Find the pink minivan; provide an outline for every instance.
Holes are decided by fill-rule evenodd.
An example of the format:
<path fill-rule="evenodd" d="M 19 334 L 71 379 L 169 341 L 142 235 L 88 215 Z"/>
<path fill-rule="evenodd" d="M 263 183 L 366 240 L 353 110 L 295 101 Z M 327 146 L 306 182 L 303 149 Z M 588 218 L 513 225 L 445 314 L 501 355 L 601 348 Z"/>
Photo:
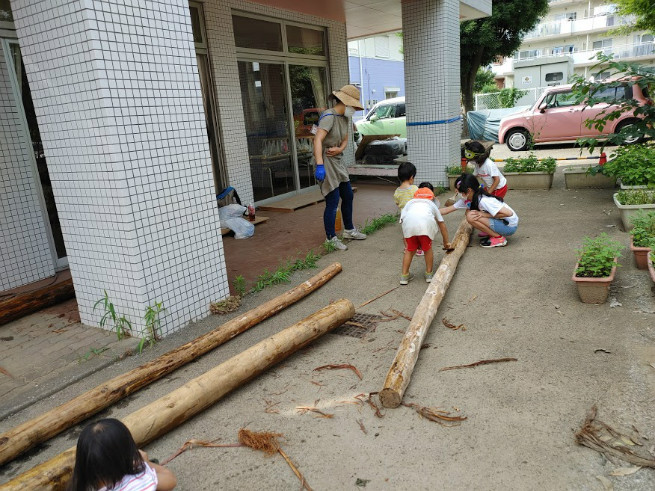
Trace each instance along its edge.
<path fill-rule="evenodd" d="M 630 112 L 623 113 L 617 120 L 607 122 L 602 132 L 593 127 L 588 129 L 585 124 L 586 119 L 594 119 L 612 104 L 598 103 L 591 107 L 581 104 L 576 104 L 576 97 L 570 84 L 547 89 L 530 109 L 503 118 L 500 123 L 498 139 L 500 143 L 506 143 L 510 150 L 518 151 L 527 149 L 531 141 L 537 143 L 572 140 L 582 137 L 594 137 L 618 132 L 635 121 L 634 115 Z M 596 93 L 594 97 L 611 98 L 617 100 L 634 99 L 643 104 L 652 104 L 647 90 L 642 91 L 639 85 L 610 87 Z M 634 143 L 636 140 L 625 143 Z"/>

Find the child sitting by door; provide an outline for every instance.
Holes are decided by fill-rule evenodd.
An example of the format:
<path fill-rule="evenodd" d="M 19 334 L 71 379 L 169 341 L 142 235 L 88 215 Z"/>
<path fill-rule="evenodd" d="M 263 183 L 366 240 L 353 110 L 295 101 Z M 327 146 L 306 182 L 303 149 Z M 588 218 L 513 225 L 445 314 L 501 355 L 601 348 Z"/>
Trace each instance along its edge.
<path fill-rule="evenodd" d="M 419 246 L 424 252 L 426 266 L 424 276 L 426 282 L 430 283 L 433 277 L 433 258 L 432 241 L 436 235 L 438 229 L 442 235 L 444 249 L 451 249 L 447 229 L 437 206 L 434 202 L 433 186 L 428 182 L 423 182 L 419 186 L 413 198 L 406 203 L 402 210 L 400 220 L 406 244 L 406 248 L 404 253 L 400 281 L 400 285 L 406 285 L 413 278 L 409 270 L 413 258 Z"/>

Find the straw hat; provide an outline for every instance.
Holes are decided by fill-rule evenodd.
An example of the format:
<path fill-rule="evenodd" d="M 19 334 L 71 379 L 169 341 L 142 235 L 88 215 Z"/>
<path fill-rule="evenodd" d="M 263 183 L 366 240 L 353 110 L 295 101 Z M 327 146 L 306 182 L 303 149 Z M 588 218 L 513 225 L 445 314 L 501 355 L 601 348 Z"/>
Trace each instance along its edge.
<path fill-rule="evenodd" d="M 363 110 L 363 107 L 360 102 L 360 92 L 358 88 L 353 85 L 344 85 L 341 89 L 337 91 L 333 91 L 332 94 L 340 101 L 347 106 L 351 106 L 359 110 Z"/>

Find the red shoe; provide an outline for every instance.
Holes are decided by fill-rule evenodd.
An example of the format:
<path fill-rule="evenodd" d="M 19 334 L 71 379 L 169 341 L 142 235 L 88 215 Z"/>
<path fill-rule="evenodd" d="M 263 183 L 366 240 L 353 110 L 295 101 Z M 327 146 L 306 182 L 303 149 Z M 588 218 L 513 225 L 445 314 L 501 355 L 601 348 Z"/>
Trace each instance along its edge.
<path fill-rule="evenodd" d="M 490 238 L 488 243 L 484 243 L 480 245 L 483 247 L 489 248 L 494 247 L 501 247 L 506 246 L 507 242 L 506 238 L 502 236 L 497 236 L 499 237 L 492 237 Z"/>

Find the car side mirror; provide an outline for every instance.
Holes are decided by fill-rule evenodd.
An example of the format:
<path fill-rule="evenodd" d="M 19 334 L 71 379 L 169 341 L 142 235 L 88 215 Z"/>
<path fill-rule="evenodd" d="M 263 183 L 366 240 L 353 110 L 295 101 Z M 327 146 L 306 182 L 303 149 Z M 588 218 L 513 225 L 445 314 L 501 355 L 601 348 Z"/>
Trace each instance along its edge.
<path fill-rule="evenodd" d="M 539 108 L 540 113 L 544 114 L 547 108 L 547 106 L 546 104 L 542 104 Z"/>
<path fill-rule="evenodd" d="M 372 116 L 371 114 L 370 121 L 373 122 L 374 122 L 378 120 L 380 118 L 376 115 L 378 114 L 373 114 Z"/>

